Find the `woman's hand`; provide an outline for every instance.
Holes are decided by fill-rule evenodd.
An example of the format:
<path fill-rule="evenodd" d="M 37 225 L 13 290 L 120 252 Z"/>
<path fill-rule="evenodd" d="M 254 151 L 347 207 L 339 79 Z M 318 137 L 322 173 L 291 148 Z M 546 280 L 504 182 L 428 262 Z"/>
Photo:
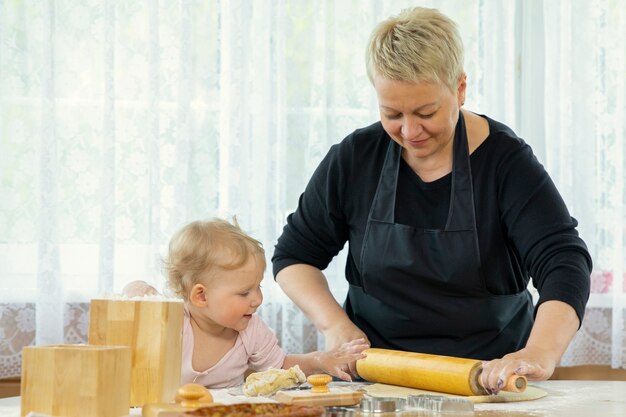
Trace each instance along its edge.
<path fill-rule="evenodd" d="M 358 338 L 342 344 L 335 348 L 325 352 L 319 352 L 318 357 L 319 367 L 322 371 L 346 381 L 352 381 L 352 377 L 348 372 L 350 371 L 349 364 L 354 364 L 358 359 L 362 359 L 367 356 L 362 352 L 370 346 L 365 338 Z"/>
<path fill-rule="evenodd" d="M 323 333 L 325 337 L 327 349 L 334 349 L 349 341 L 359 339 L 363 339 L 369 348 L 369 341 L 365 333 L 350 321 L 346 316 L 344 321 L 338 321 L 336 325 L 328 328 Z M 358 374 L 356 370 L 356 359 L 348 363 L 345 363 L 342 367 L 342 372 L 351 376 L 352 377 L 358 377 Z"/>
<path fill-rule="evenodd" d="M 334 349 L 351 340 L 362 338 L 369 344 L 366 334 L 353 323 L 331 293 L 325 277 L 319 269 L 305 264 L 294 264 L 283 269 L 276 275 L 276 280 L 285 292 L 324 335 L 326 342 L 326 349 Z M 334 375 L 347 380 L 351 375 L 357 377 L 355 365 L 356 359 L 341 366 L 341 372 L 343 376 Z"/>
<path fill-rule="evenodd" d="M 501 358 L 484 363 L 480 383 L 490 394 L 497 394 L 504 385 L 509 377 L 513 375 L 525 376 L 530 380 L 547 380 L 553 373 L 562 356 L 575 334 L 580 323 L 577 315 L 574 309 L 566 303 L 555 300 L 543 302 L 538 308 L 537 315 L 526 346 L 520 350 L 506 355 Z"/>
<path fill-rule="evenodd" d="M 512 375 L 524 376 L 531 380 L 539 381 L 548 379 L 553 373 L 557 364 L 554 360 L 548 359 L 553 356 L 550 352 L 546 352 L 536 348 L 528 347 L 506 355 L 502 358 L 493 360 L 488 362 L 484 362 L 480 383 L 490 394 L 497 394 Z"/>
<path fill-rule="evenodd" d="M 140 297 L 148 295 L 159 295 L 158 291 L 153 287 L 144 281 L 140 280 L 136 280 L 131 282 L 125 286 L 122 290 L 122 295 L 129 297 Z"/>
<path fill-rule="evenodd" d="M 347 342 L 357 339 L 364 339 L 366 343 L 369 343 L 368 339 L 364 332 L 353 323 L 346 317 L 346 320 L 341 320 L 337 322 L 337 324 L 324 330 L 323 334 L 325 338 L 326 349 L 333 349 Z"/>

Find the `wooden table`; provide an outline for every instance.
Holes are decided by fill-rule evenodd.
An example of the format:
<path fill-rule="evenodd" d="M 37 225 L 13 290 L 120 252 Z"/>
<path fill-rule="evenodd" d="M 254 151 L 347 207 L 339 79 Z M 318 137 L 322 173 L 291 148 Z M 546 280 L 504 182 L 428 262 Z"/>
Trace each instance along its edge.
<path fill-rule="evenodd" d="M 529 384 L 537 386 L 546 391 L 548 395 L 541 399 L 533 401 L 501 404 L 475 404 L 475 416 L 533 417 L 611 417 L 626 416 L 626 381 L 593 381 L 569 380 L 567 381 L 555 381 L 533 382 Z"/>
<path fill-rule="evenodd" d="M 539 387 L 548 392 L 548 396 L 539 400 L 515 403 L 491 404 L 476 404 L 474 416 L 480 417 L 626 417 L 626 381 L 582 381 L 547 381 L 531 384 Z M 0 399 L 0 417 L 20 417 L 20 404 L 19 397 Z M 133 410 L 132 414 L 136 414 L 139 410 Z"/>

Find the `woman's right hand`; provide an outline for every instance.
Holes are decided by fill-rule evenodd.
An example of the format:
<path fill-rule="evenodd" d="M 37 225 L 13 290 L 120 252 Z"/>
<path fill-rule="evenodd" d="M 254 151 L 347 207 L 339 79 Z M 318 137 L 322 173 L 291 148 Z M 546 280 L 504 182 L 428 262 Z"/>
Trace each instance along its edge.
<path fill-rule="evenodd" d="M 333 349 L 347 342 L 357 339 L 363 338 L 368 344 L 369 341 L 365 333 L 346 317 L 346 320 L 341 321 L 334 325 L 324 330 L 323 334 L 325 338 L 326 345 L 326 349 Z"/>
<path fill-rule="evenodd" d="M 343 343 L 337 347 L 319 354 L 318 358 L 320 365 L 322 371 L 329 374 L 337 377 L 345 381 L 351 382 L 351 377 L 348 365 L 353 364 L 358 360 L 366 357 L 363 351 L 369 348 L 369 344 L 364 337 Z"/>
<path fill-rule="evenodd" d="M 356 339 L 363 339 L 364 343 L 369 345 L 369 341 L 365 333 L 346 317 L 346 321 L 340 321 L 335 325 L 326 329 L 323 333 L 325 337 L 326 345 L 326 350 L 332 350 L 338 348 L 344 344 Z M 355 360 L 343 365 L 343 371 L 351 375 L 352 377 L 357 378 L 358 374 L 356 370 L 356 360 Z"/>
<path fill-rule="evenodd" d="M 131 282 L 125 286 L 122 290 L 122 295 L 129 297 L 140 297 L 148 295 L 159 295 L 158 291 L 153 287 L 144 281 L 140 280 L 136 280 Z"/>
<path fill-rule="evenodd" d="M 334 297 L 329 288 L 328 283 L 320 269 L 306 264 L 295 264 L 282 269 L 276 276 L 276 280 L 283 290 L 295 303 L 322 333 L 325 338 L 327 350 L 332 350 L 352 340 L 363 338 L 369 345 L 369 340 L 363 331 L 352 322 Z M 342 366 L 343 370 L 356 378 L 356 360 Z"/>

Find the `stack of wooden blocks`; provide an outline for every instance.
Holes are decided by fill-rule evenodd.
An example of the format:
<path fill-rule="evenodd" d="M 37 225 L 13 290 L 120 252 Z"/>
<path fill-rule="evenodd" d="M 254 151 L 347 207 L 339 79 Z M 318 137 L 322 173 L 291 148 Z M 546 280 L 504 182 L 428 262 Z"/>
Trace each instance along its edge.
<path fill-rule="evenodd" d="M 149 402 L 172 402 L 180 382 L 180 373 L 182 350 L 183 303 L 179 301 L 145 300 L 126 299 L 122 300 L 93 299 L 90 306 L 89 345 L 64 345 L 30 346 L 23 349 L 21 399 L 21 416 L 34 412 L 63 417 L 118 417 L 127 415 L 131 406 L 140 407 Z"/>

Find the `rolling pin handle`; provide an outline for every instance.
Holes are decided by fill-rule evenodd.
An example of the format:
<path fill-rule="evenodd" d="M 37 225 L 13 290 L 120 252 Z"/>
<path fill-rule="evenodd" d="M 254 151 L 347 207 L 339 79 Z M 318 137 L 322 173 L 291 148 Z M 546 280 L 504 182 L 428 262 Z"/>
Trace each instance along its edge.
<path fill-rule="evenodd" d="M 527 377 L 513 374 L 508 379 L 504 385 L 501 389 L 501 391 L 520 393 L 525 391 L 527 387 Z M 482 381 L 480 377 L 482 373 L 482 367 L 476 375 L 475 384 L 477 390 L 476 395 L 487 395 L 489 394 L 486 390 L 482 385 Z"/>
<path fill-rule="evenodd" d="M 527 387 L 527 380 L 525 376 L 520 376 L 513 374 L 507 381 L 507 382 L 502 389 L 504 391 L 520 393 L 525 391 Z"/>
<path fill-rule="evenodd" d="M 193 383 L 189 383 L 182 386 L 177 390 L 177 396 L 181 399 L 180 403 L 182 407 L 189 408 L 199 407 L 203 404 L 212 402 L 212 396 L 208 390 L 202 385 Z"/>
<path fill-rule="evenodd" d="M 316 374 L 308 376 L 307 381 L 312 385 L 311 392 L 316 393 L 326 393 L 330 391 L 329 387 L 327 386 L 332 380 L 332 376 L 325 374 Z"/>

